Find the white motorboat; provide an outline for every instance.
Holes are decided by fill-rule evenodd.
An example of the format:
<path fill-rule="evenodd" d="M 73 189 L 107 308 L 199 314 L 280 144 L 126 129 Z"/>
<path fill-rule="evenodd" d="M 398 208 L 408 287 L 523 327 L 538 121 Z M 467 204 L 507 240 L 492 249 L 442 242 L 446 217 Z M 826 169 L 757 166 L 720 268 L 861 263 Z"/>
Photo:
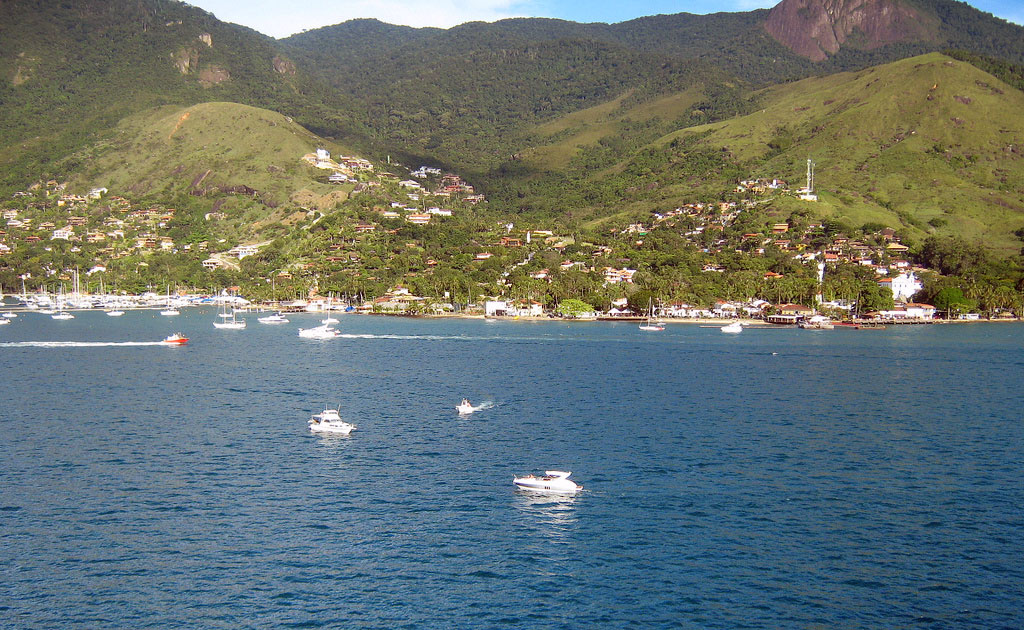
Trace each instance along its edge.
<path fill-rule="evenodd" d="M 105 311 L 106 315 L 112 317 L 117 317 L 122 316 L 126 313 L 122 310 L 114 309 L 115 310 L 111 310 Z"/>
<path fill-rule="evenodd" d="M 325 324 L 317 327 L 306 329 L 299 328 L 298 335 L 303 338 L 326 339 L 334 338 L 340 335 L 339 331 Z"/>
<path fill-rule="evenodd" d="M 549 470 L 542 476 L 529 475 L 522 477 L 514 477 L 513 482 L 516 487 L 523 490 L 555 494 L 574 494 L 583 489 L 583 485 L 574 482 L 568 479 L 572 472 Z"/>
<path fill-rule="evenodd" d="M 64 311 L 60 311 L 51 315 L 52 319 L 59 320 L 67 320 L 74 319 L 74 315 L 68 312 Z"/>
<path fill-rule="evenodd" d="M 2 315 L 3 318 L 10 319 L 16 318 L 19 316 L 15 313 L 10 311 L 6 312 L 5 311 Z"/>
<path fill-rule="evenodd" d="M 10 324 L 11 320 L 9 319 L 4 318 L 0 318 L 0 325 L 5 325 Z"/>
<path fill-rule="evenodd" d="M 476 410 L 468 400 L 464 398 L 455 408 L 459 415 L 467 415 L 472 413 Z"/>
<path fill-rule="evenodd" d="M 721 327 L 720 330 L 724 333 L 741 333 L 743 329 L 741 322 L 737 321 Z"/>
<path fill-rule="evenodd" d="M 184 345 L 190 340 L 179 332 L 180 333 L 175 333 L 163 339 L 161 343 L 168 345 Z"/>
<path fill-rule="evenodd" d="M 285 315 L 280 312 L 276 312 L 276 313 L 258 318 L 258 321 L 263 324 L 282 324 L 289 323 L 289 321 Z"/>
<path fill-rule="evenodd" d="M 357 427 L 353 424 L 349 423 L 342 420 L 337 409 L 325 408 L 320 414 L 313 414 L 309 422 L 309 427 L 311 432 L 343 434 L 346 435 Z"/>

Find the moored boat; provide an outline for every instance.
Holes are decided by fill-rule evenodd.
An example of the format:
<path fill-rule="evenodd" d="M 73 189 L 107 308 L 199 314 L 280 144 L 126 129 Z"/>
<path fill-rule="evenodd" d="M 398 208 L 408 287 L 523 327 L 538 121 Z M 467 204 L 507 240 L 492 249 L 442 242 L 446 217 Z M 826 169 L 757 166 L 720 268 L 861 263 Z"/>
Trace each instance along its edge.
<path fill-rule="evenodd" d="M 276 313 L 258 318 L 259 323 L 266 324 L 280 324 L 289 323 L 289 321 L 285 315 L 280 312 L 276 312 Z"/>
<path fill-rule="evenodd" d="M 805 329 L 830 330 L 834 328 L 834 325 L 829 317 L 821 315 L 814 315 L 799 323 L 799 327 Z"/>

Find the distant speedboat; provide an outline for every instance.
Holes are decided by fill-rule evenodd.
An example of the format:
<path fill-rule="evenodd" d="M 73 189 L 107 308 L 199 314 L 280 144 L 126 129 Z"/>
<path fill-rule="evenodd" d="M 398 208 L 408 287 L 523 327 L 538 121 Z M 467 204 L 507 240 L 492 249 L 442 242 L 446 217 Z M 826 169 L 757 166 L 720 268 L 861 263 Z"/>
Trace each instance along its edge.
<path fill-rule="evenodd" d="M 313 432 L 342 434 L 347 435 L 357 427 L 353 424 L 349 423 L 342 420 L 337 409 L 325 408 L 320 414 L 313 414 L 309 422 L 309 429 Z"/>
<path fill-rule="evenodd" d="M 169 345 L 183 345 L 187 343 L 189 339 L 181 333 L 175 333 L 163 339 L 161 343 Z"/>
<path fill-rule="evenodd" d="M 298 335 L 303 338 L 326 339 L 334 338 L 340 335 L 339 331 L 325 324 L 323 325 L 308 329 L 299 329 Z"/>
<path fill-rule="evenodd" d="M 514 477 L 513 482 L 517 488 L 529 491 L 556 494 L 574 494 L 583 489 L 582 484 L 578 484 L 568 479 L 572 472 L 549 470 L 542 476 L 529 475 L 522 477 Z"/>
<path fill-rule="evenodd" d="M 476 410 L 468 400 L 469 399 L 463 399 L 455 408 L 459 415 L 467 415 L 472 413 L 476 411 Z"/>
<path fill-rule="evenodd" d="M 721 327 L 720 330 L 724 333 L 741 333 L 743 329 L 741 323 L 737 321 Z"/>
<path fill-rule="evenodd" d="M 263 324 L 280 324 L 289 323 L 289 321 L 283 313 L 277 312 L 276 313 L 258 318 L 258 321 Z"/>

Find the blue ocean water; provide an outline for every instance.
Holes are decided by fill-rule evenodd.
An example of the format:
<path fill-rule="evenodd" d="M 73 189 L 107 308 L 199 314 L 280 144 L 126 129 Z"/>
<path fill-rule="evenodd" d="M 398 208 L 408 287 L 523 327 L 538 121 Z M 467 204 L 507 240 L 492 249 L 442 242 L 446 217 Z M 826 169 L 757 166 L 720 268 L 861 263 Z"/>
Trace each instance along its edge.
<path fill-rule="evenodd" d="M 337 326 L 346 336 L 326 341 L 297 338 L 296 327 L 315 325 L 315 315 L 300 315 L 284 326 L 259 325 L 251 313 L 246 331 L 214 330 L 214 312 L 189 309 L 173 319 L 142 311 L 115 318 L 88 312 L 67 323 L 25 313 L 0 333 L 0 627 L 26 628 L 1024 628 L 1024 431 L 1020 379 L 1024 371 L 1024 325 L 907 326 L 879 331 L 750 329 L 737 336 L 692 325 L 673 325 L 660 334 L 638 331 L 635 324 L 425 320 L 348 315 Z M 535 497 L 513 490 L 512 475 L 551 469 L 570 470 L 586 490 L 574 498 Z M 311 435 L 305 421 L 329 403 L 359 427 L 347 438 Z M 192 339 L 186 347 L 124 344 L 156 341 L 179 329 Z M 464 418 L 452 409 L 463 396 L 494 405 Z"/>

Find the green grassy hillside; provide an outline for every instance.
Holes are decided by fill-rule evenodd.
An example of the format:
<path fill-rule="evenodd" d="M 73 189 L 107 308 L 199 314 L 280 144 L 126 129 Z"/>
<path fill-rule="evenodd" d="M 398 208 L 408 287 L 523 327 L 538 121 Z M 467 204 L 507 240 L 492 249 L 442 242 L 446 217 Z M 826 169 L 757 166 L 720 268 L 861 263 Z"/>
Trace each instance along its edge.
<path fill-rule="evenodd" d="M 336 200 L 344 188 L 325 183 L 326 173 L 310 166 L 300 159 L 322 146 L 337 154 L 338 146 L 326 143 L 281 114 L 234 103 L 205 103 L 185 108 L 166 106 L 127 118 L 117 128 L 111 138 L 73 156 L 63 165 L 76 175 L 69 181 L 72 189 L 79 192 L 92 187 L 106 187 L 113 193 L 161 200 L 188 199 L 189 203 L 216 209 L 229 215 L 224 228 L 249 236 L 265 224 L 282 218 L 319 197 L 330 194 Z"/>
<path fill-rule="evenodd" d="M 823 200 L 813 210 L 856 226 L 866 222 L 881 222 L 919 237 L 931 232 L 952 233 L 983 241 L 1004 253 L 1019 249 L 1019 241 L 1011 233 L 1024 224 L 1024 94 L 968 64 L 935 53 L 857 72 L 807 80 L 768 89 L 758 96 L 763 108 L 753 114 L 724 122 L 677 131 L 662 141 L 705 133 L 700 145 L 726 149 L 755 176 L 780 177 L 798 185 L 803 184 L 807 157 L 816 161 L 816 186 Z"/>
<path fill-rule="evenodd" d="M 593 219 L 642 214 L 692 201 L 711 201 L 728 195 L 739 179 L 760 177 L 785 179 L 794 189 L 805 184 L 806 159 L 814 159 L 819 203 L 801 202 L 791 195 L 773 198 L 770 211 L 783 218 L 797 210 L 856 228 L 870 222 L 897 228 L 913 243 L 932 233 L 963 236 L 1007 255 L 1019 251 L 1021 241 L 1012 233 L 1024 224 L 1024 93 L 969 64 L 935 53 L 853 73 L 844 73 L 777 86 L 749 95 L 749 103 L 757 103 L 752 113 L 705 125 L 687 126 L 701 97 L 693 90 L 631 108 L 616 102 L 578 112 L 535 128 L 520 160 L 497 175 L 506 177 L 503 200 L 524 210 L 552 211 L 571 207 L 577 216 Z M 671 127 L 671 133 L 650 134 Z"/>

